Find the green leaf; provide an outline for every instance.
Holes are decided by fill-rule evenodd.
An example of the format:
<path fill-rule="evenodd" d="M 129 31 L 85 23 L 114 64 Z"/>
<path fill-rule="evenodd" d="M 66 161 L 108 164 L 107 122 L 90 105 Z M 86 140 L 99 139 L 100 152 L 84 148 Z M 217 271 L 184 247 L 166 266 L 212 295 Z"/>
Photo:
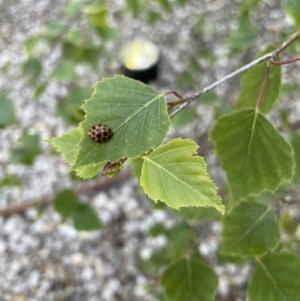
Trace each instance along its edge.
<path fill-rule="evenodd" d="M 234 207 L 231 211 L 224 216 L 221 249 L 221 253 L 225 255 L 231 255 L 244 257 L 261 255 L 267 251 L 275 248 L 279 242 L 280 238 L 279 231 L 275 215 L 267 206 L 255 202 L 251 199 L 240 203 Z"/>
<path fill-rule="evenodd" d="M 256 110 L 248 109 L 236 112 L 222 117 L 218 119 L 211 132 L 211 138 L 215 144 L 216 150 L 222 166 L 227 175 L 230 190 L 233 198 L 237 200 L 244 198 L 251 194 L 257 194 L 265 190 L 274 191 L 279 184 L 285 180 L 290 180 L 293 174 L 294 164 L 291 147 L 266 118 Z"/>
<path fill-rule="evenodd" d="M 77 195 L 73 190 L 67 189 L 60 192 L 55 196 L 54 201 L 54 207 L 57 212 L 61 214 L 64 218 L 71 216 L 79 205 L 81 204 Z"/>
<path fill-rule="evenodd" d="M 24 132 L 24 133 L 22 137 L 20 138 L 16 144 L 16 147 L 12 150 L 11 154 L 11 158 L 13 162 L 19 163 L 27 165 L 32 165 L 34 161 L 35 157 L 41 153 L 40 142 L 40 135 L 33 130 L 34 129 L 29 129 Z"/>
<path fill-rule="evenodd" d="M 281 252 L 279 253 L 268 254 L 260 258 L 256 258 L 257 262 L 248 286 L 247 293 L 249 301 L 300 301 L 300 261 L 298 257 L 291 253 Z"/>
<path fill-rule="evenodd" d="M 130 12 L 131 12 L 134 17 L 137 17 L 140 12 L 140 10 L 142 7 L 143 6 L 139 3 L 142 1 L 138 0 L 126 0 L 126 4 L 125 8 Z"/>
<path fill-rule="evenodd" d="M 51 76 L 52 79 L 60 81 L 69 81 L 78 79 L 78 76 L 75 69 L 75 63 L 71 61 L 63 60 L 54 68 L 50 76 Z"/>
<path fill-rule="evenodd" d="M 90 231 L 97 230 L 103 227 L 103 225 L 100 220 L 97 214 L 92 207 L 88 204 L 80 204 L 76 209 L 74 212 L 73 217 L 73 223 L 75 228 L 79 231 Z"/>
<path fill-rule="evenodd" d="M 241 79 L 242 84 L 242 88 L 237 99 L 236 109 L 255 108 L 256 104 L 264 79 L 266 68 L 268 63 L 269 62 L 265 61 L 253 67 L 244 73 Z M 271 65 L 269 78 L 263 97 L 259 110 L 262 114 L 266 114 L 271 110 L 277 99 L 279 94 L 281 82 L 281 67 L 277 66 Z M 274 50 L 276 48 L 273 46 L 268 46 L 265 50 L 258 54 L 257 58 L 262 56 Z"/>
<path fill-rule="evenodd" d="M 252 8 L 256 6 L 257 6 L 258 2 L 258 0 L 243 0 L 242 4 L 240 8 L 240 16 L 247 16 Z"/>
<path fill-rule="evenodd" d="M 186 223 L 182 223 L 178 224 L 172 229 L 168 229 L 162 224 L 158 223 L 153 226 L 149 229 L 149 235 L 152 236 L 164 235 L 168 239 L 168 243 L 164 247 L 160 248 L 153 253 L 150 258 L 144 259 L 141 263 L 141 267 L 145 273 L 150 274 L 150 277 L 157 277 L 160 273 L 161 269 L 165 267 L 169 264 L 180 258 L 186 254 L 187 249 L 191 244 L 191 242 L 195 242 L 199 240 L 195 231 L 191 231 L 191 227 Z"/>
<path fill-rule="evenodd" d="M 30 57 L 24 64 L 23 67 L 23 71 L 29 79 L 29 80 L 37 82 L 41 73 L 43 68 L 41 63 L 40 60 L 34 57 Z"/>
<path fill-rule="evenodd" d="M 37 85 L 35 90 L 34 93 L 34 99 L 38 99 L 44 92 L 48 86 L 48 82 L 44 82 L 42 83 Z"/>
<path fill-rule="evenodd" d="M 95 27 L 96 31 L 100 36 L 103 40 L 113 39 L 117 37 L 118 35 L 118 31 L 112 28 L 108 25 L 107 20 L 108 10 L 104 9 L 101 9 L 99 5 L 94 12 L 91 12 L 87 13 L 89 16 L 89 20 L 91 24 Z"/>
<path fill-rule="evenodd" d="M 81 122 L 84 118 L 84 112 L 81 107 L 84 102 L 84 100 L 89 98 L 92 92 L 92 89 L 87 87 L 75 87 L 64 100 L 62 98 L 58 104 L 58 110 L 63 119 L 67 122 L 70 123 L 77 122 L 75 123 Z"/>
<path fill-rule="evenodd" d="M 293 149 L 294 154 L 295 166 L 294 181 L 299 184 L 300 184 L 300 134 L 296 132 L 292 131 L 290 132 L 291 138 L 291 145 Z"/>
<path fill-rule="evenodd" d="M 167 229 L 166 235 L 168 239 L 168 244 L 166 247 L 165 252 L 165 256 L 168 263 L 172 262 L 183 256 L 186 252 L 187 248 L 191 242 L 192 241 L 198 241 L 198 238 L 196 233 L 192 231 L 191 232 L 191 228 L 187 223 L 183 222 L 171 229 Z"/>
<path fill-rule="evenodd" d="M 65 25 L 61 23 L 55 21 L 47 24 L 46 29 L 44 36 L 46 38 L 50 40 L 57 39 L 57 37 L 59 37 L 63 31 L 65 27 Z"/>
<path fill-rule="evenodd" d="M 141 175 L 142 171 L 142 168 L 144 160 L 140 158 L 135 158 L 137 159 L 130 159 L 129 161 L 133 171 L 134 175 L 138 180 L 139 182 L 140 180 Z"/>
<path fill-rule="evenodd" d="M 104 164 L 105 163 L 101 163 L 97 164 L 92 164 L 85 166 L 81 166 L 79 167 L 75 170 L 77 175 L 80 177 L 85 179 L 94 177 L 95 175 L 99 173 L 99 171 L 103 168 Z"/>
<path fill-rule="evenodd" d="M 0 180 L 0 186 L 20 186 L 21 184 L 21 182 L 19 178 L 14 174 L 7 174 L 2 180 L 1 182 Z"/>
<path fill-rule="evenodd" d="M 292 236 L 294 236 L 298 228 L 297 221 L 295 221 L 292 215 L 288 212 L 285 212 L 281 214 L 279 218 L 279 224 L 280 228 L 284 230 L 285 232 L 286 233 Z"/>
<path fill-rule="evenodd" d="M 205 207 L 210 206 L 215 208 L 223 213 L 224 209 L 220 198 L 216 193 L 216 186 L 212 183 L 206 170 L 206 165 L 204 161 L 200 156 L 196 156 L 198 147 L 194 142 L 187 139 L 175 139 L 156 149 L 148 156 L 143 156 L 144 161 L 141 178 L 141 184 L 147 194 L 155 201 L 159 200 L 166 203 L 169 207 L 177 208 L 185 206 L 201 206 Z"/>
<path fill-rule="evenodd" d="M 75 17 L 80 11 L 83 5 L 83 3 L 75 1 L 73 1 L 69 3 L 65 9 L 65 11 L 64 12 L 66 16 L 71 17 Z"/>
<path fill-rule="evenodd" d="M 40 41 L 41 37 L 37 37 L 39 36 L 35 37 L 31 37 L 26 40 L 23 45 L 24 45 L 25 50 L 28 55 L 29 56 L 33 56 L 35 48 L 38 42 Z"/>
<path fill-rule="evenodd" d="M 59 137 L 54 138 L 46 140 L 49 144 L 55 148 L 63 154 L 65 161 L 72 165 L 74 164 L 79 148 L 78 144 L 82 136 L 81 129 L 77 128 L 78 129 L 73 129 Z M 76 169 L 76 174 L 83 178 L 90 178 L 96 175 L 99 171 L 104 165 L 106 163 L 102 162 L 98 164 L 90 164 L 85 166 L 81 166 Z"/>
<path fill-rule="evenodd" d="M 0 128 L 5 127 L 12 124 L 16 121 L 15 112 L 15 108 L 13 103 L 11 99 L 7 97 L 6 97 L 5 93 L 1 93 L 1 90 L 0 92 Z"/>
<path fill-rule="evenodd" d="M 244 200 L 238 199 L 231 199 L 226 208 L 227 212 L 226 210 L 227 213 L 233 209 L 236 205 L 242 201 L 257 202 L 255 203 L 261 204 L 266 206 L 270 206 L 274 201 L 275 199 L 272 193 L 268 191 L 265 191 L 260 194 L 256 196 L 257 195 L 251 195 L 245 199 Z"/>
<path fill-rule="evenodd" d="M 228 38 L 227 37 L 226 43 L 234 49 L 240 51 L 245 50 L 255 43 L 257 29 L 256 27 L 251 21 L 248 16 L 243 16 L 239 21 L 239 26 L 237 30 L 232 32 Z"/>
<path fill-rule="evenodd" d="M 62 153 L 66 162 L 68 162 L 71 166 L 75 161 L 76 155 L 78 152 L 79 148 L 78 144 L 82 136 L 82 132 L 80 128 L 76 128 L 78 129 L 73 129 L 59 137 L 54 138 L 46 140 L 48 143 Z"/>
<path fill-rule="evenodd" d="M 300 2 L 297 0 L 287 0 L 289 1 L 285 1 L 284 10 L 285 11 L 287 15 L 291 16 L 294 20 L 296 26 L 299 27 L 300 25 Z"/>
<path fill-rule="evenodd" d="M 209 301 L 213 300 L 218 284 L 218 278 L 214 271 L 203 262 L 197 258 L 191 257 L 183 257 L 169 266 L 164 272 L 162 276 L 161 283 L 165 290 L 168 299 L 174 301 Z"/>
<path fill-rule="evenodd" d="M 165 137 L 169 127 L 170 123 L 164 96 L 150 87 L 139 82 L 122 76 L 117 76 L 114 78 L 106 79 L 96 85 L 92 98 L 86 101 L 83 107 L 86 113 L 86 117 L 81 126 L 85 134 L 80 142 L 80 148 L 74 168 L 85 165 L 92 164 L 96 164 L 103 161 L 116 162 L 125 157 L 134 158 L 139 156 L 147 151 L 160 145 Z M 113 133 L 113 137 L 109 142 L 101 144 L 93 142 L 87 134 L 90 128 L 97 123 L 104 123 L 112 129 Z"/>

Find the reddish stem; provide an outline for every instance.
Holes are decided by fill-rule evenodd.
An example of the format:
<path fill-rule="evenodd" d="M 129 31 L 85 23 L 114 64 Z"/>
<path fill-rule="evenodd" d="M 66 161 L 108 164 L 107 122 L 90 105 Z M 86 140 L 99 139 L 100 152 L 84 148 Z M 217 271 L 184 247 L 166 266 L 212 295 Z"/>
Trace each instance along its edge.
<path fill-rule="evenodd" d="M 300 56 L 296 57 L 293 58 L 280 61 L 276 61 L 272 59 L 270 59 L 270 62 L 274 65 L 281 66 L 279 65 L 289 64 L 300 60 Z"/>
<path fill-rule="evenodd" d="M 177 91 L 173 90 L 169 91 L 168 91 L 162 94 L 166 95 L 164 96 L 171 94 L 173 94 L 177 97 L 182 100 L 183 98 L 184 100 L 183 96 L 180 95 Z"/>
<path fill-rule="evenodd" d="M 259 94 L 256 104 L 256 105 L 257 110 L 260 106 L 262 101 L 263 96 L 265 92 L 266 87 L 269 79 L 270 69 L 270 64 L 268 61 L 267 67 L 265 73 L 264 80 Z"/>

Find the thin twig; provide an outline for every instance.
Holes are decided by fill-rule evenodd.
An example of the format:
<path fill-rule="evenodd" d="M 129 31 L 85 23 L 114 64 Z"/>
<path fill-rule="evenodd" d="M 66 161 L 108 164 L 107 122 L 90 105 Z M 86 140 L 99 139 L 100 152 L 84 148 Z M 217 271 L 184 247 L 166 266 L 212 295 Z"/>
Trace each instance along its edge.
<path fill-rule="evenodd" d="M 54 199 L 54 195 L 48 195 L 38 199 L 23 203 L 10 206 L 6 208 L 0 209 L 0 216 L 7 217 L 14 214 L 18 214 L 23 212 L 32 207 L 44 208 L 50 205 Z M 124 172 L 116 178 L 108 179 L 100 182 L 92 183 L 86 183 L 78 187 L 79 188 L 74 189 L 77 194 L 83 194 L 95 190 L 99 191 L 100 190 L 104 190 L 108 188 L 118 184 L 131 178 L 131 172 Z"/>
<path fill-rule="evenodd" d="M 209 86 L 204 88 L 203 90 L 190 96 L 184 97 L 185 102 L 170 114 L 170 118 L 174 117 L 177 114 L 184 108 L 196 99 L 200 97 L 202 95 L 222 84 L 256 65 L 268 59 L 272 59 L 274 61 L 275 58 L 293 42 L 298 38 L 300 37 L 300 31 L 299 31 L 294 34 L 293 34 L 291 38 L 286 41 L 274 51 L 266 54 L 259 58 L 255 60 L 235 71 L 227 75 L 221 79 L 215 82 Z"/>
<path fill-rule="evenodd" d="M 206 93 L 229 80 L 245 71 L 267 59 L 269 59 L 273 57 L 273 53 L 269 53 L 255 60 L 250 63 L 231 73 L 227 75 L 221 79 L 215 82 L 209 86 L 204 88 L 203 90 L 193 95 L 185 97 L 185 103 L 184 103 L 179 107 L 175 110 L 174 110 L 170 116 L 170 118 L 171 118 L 181 111 L 184 108 L 193 101 L 202 95 Z"/>
<path fill-rule="evenodd" d="M 284 50 L 292 43 L 298 38 L 300 37 L 300 31 L 299 31 L 295 33 L 286 41 L 274 51 L 273 52 L 273 58 L 275 58 L 277 56 Z"/>

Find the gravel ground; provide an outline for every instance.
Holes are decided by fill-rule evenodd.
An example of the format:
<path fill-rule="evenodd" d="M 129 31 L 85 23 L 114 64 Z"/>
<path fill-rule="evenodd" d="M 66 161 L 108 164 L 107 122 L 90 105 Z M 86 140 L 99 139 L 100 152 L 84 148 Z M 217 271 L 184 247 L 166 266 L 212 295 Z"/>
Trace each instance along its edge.
<path fill-rule="evenodd" d="M 87 195 L 106 226 L 105 230 L 88 233 L 76 231 L 69 222 L 64 222 L 51 206 L 46 208 L 40 215 L 38 208 L 31 208 L 21 214 L 16 214 L 5 218 L 0 216 L 0 301 L 17 300 L 15 301 L 36 300 L 101 301 L 156 300 L 147 291 L 148 280 L 144 277 L 139 268 L 139 258 L 149 256 L 154 249 L 167 243 L 165 237 L 147 238 L 146 233 L 150 226 L 160 221 L 171 227 L 176 223 L 176 219 L 164 210 L 152 210 L 149 200 L 140 194 L 135 180 L 129 178 L 123 184 Z M 66 125 L 57 117 L 56 106 L 58 97 L 66 93 L 66 88 L 59 84 L 52 84 L 37 103 L 32 100 L 33 90 L 25 84 L 22 66 L 26 58 L 22 45 L 25 39 L 40 33 L 47 22 L 55 20 L 64 20 L 63 9 L 68 1 L 0 0 L 0 68 L 9 62 L 7 72 L 0 72 L 0 88 L 11 90 L 10 96 L 15 101 L 19 123 L 18 126 L 6 128 L 0 134 L 0 179 L 7 173 L 16 173 L 22 180 L 22 187 L 3 190 L 0 209 L 51 195 L 63 188 L 74 185 L 67 174 L 67 167 L 60 156 L 50 156 L 50 150 L 46 144 L 42 144 L 43 152 L 37 159 L 32 167 L 27 167 L 9 163 L 9 152 L 22 133 L 22 129 L 28 128 L 41 133 L 42 139 L 59 135 L 67 130 Z M 117 16 L 124 6 L 124 1 L 109 1 L 111 14 L 110 23 L 121 30 L 121 38 L 117 41 L 107 43 L 106 50 L 117 56 L 118 50 L 123 42 L 134 37 L 146 37 L 160 45 L 162 52 L 162 70 L 159 80 L 153 85 L 161 91 L 173 89 L 177 75 L 187 68 L 196 48 L 201 47 L 201 43 L 206 43 L 219 58 L 214 67 L 207 66 L 206 74 L 200 74 L 194 81 L 199 83 L 193 90 L 197 91 L 203 86 L 212 82 L 246 62 L 258 51 L 259 47 L 255 47 L 253 52 L 237 59 L 227 56 L 231 53 L 224 43 L 224 37 L 236 27 L 235 18 L 241 1 L 232 1 L 229 5 L 222 1 L 190 1 L 186 6 L 152 27 L 145 25 L 142 18 L 134 20 L 119 20 Z M 286 19 L 280 8 L 265 1 L 260 11 L 256 11 L 255 19 L 258 24 L 263 24 L 263 36 L 258 38 L 257 45 L 265 45 L 270 41 L 274 42 L 279 31 L 292 33 L 291 21 Z M 251 269 L 248 265 L 241 268 L 229 264 L 224 266 L 216 266 L 216 270 L 220 277 L 219 294 L 224 297 L 231 295 L 228 288 L 232 285 L 243 293 L 245 282 Z M 204 223 L 200 249 L 201 253 L 208 258 L 217 251 L 219 242 L 217 238 L 221 230 L 218 223 L 209 224 Z M 203 116 L 203 121 L 181 131 L 183 135 L 192 131 L 196 139 L 211 126 L 212 117 L 211 112 L 201 105 L 199 110 L 208 110 Z M 209 26 L 201 41 L 193 38 L 190 27 L 202 13 Z M 233 96 L 238 87 L 238 80 L 217 89 L 218 94 L 226 99 Z M 102 61 L 102 76 L 110 76 L 118 71 L 118 61 L 107 64 Z M 50 70 L 60 54 L 60 49 L 52 49 L 45 61 L 45 68 Z M 294 101 L 288 104 L 289 110 L 296 116 L 300 109 Z M 86 81 L 92 85 L 99 79 L 94 75 L 86 75 Z M 215 180 L 222 181 L 218 170 L 212 170 Z M 237 300 L 245 300 L 242 294 Z"/>

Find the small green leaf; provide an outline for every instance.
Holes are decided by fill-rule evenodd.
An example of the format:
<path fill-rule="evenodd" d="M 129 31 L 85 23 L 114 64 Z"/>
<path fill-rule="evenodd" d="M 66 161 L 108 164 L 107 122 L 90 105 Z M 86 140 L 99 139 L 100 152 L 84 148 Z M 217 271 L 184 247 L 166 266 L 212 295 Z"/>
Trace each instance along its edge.
<path fill-rule="evenodd" d="M 94 12 L 85 10 L 85 11 L 88 15 L 90 23 L 95 27 L 96 31 L 100 36 L 103 40 L 113 39 L 117 37 L 118 35 L 118 31 L 112 28 L 108 25 L 107 20 L 108 11 L 100 6 L 99 4 L 98 8 L 96 3 Z"/>
<path fill-rule="evenodd" d="M 268 254 L 260 258 L 256 258 L 257 262 L 248 286 L 247 293 L 249 301 L 300 301 L 300 294 L 299 290 L 300 286 L 300 262 L 299 257 L 291 253 L 281 252 L 277 253 Z"/>
<path fill-rule="evenodd" d="M 65 161 L 69 163 L 71 165 L 75 162 L 76 154 L 77 154 L 79 149 L 78 144 L 82 136 L 82 132 L 80 128 L 76 128 L 78 129 L 73 129 L 59 137 L 53 138 L 45 141 L 47 142 L 52 146 L 57 149 L 63 154 Z"/>
<path fill-rule="evenodd" d="M 0 128 L 10 125 L 16 121 L 15 112 L 15 108 L 13 103 L 11 99 L 7 97 L 6 97 L 5 93 L 1 93 L 1 90 L 0 93 Z"/>
<path fill-rule="evenodd" d="M 92 164 L 85 166 L 81 166 L 79 167 L 75 170 L 77 175 L 80 177 L 85 179 L 94 177 L 95 175 L 99 173 L 99 171 L 103 168 L 104 164 L 105 163 L 101 163 L 97 164 Z"/>
<path fill-rule="evenodd" d="M 86 113 L 85 119 L 81 125 L 84 135 L 79 144 L 80 148 L 74 168 L 85 165 L 92 164 L 96 164 L 103 161 L 116 162 L 123 158 L 134 158 L 139 156 L 147 151 L 160 145 L 165 137 L 169 127 L 170 123 L 164 96 L 150 87 L 139 82 L 122 76 L 117 76 L 114 78 L 106 79 L 96 85 L 92 97 L 86 101 L 83 107 Z M 87 133 L 92 126 L 98 123 L 104 123 L 112 129 L 113 133 L 113 137 L 109 142 L 100 144 L 95 142 L 90 139 Z"/>
<path fill-rule="evenodd" d="M 212 183 L 206 170 L 206 165 L 202 157 L 196 156 L 198 147 L 193 141 L 186 139 L 175 139 L 156 149 L 148 156 L 143 156 L 144 161 L 141 178 L 141 184 L 149 197 L 155 201 L 159 200 L 166 203 L 169 207 L 177 208 L 185 206 L 201 206 L 205 207 L 210 206 L 215 208 L 223 213 L 224 209 L 220 198 L 216 193 L 216 186 Z"/>
<path fill-rule="evenodd" d="M 285 180 L 290 180 L 293 174 L 294 164 L 291 147 L 266 118 L 260 113 L 255 110 L 249 109 L 235 112 L 224 116 L 218 119 L 211 132 L 211 138 L 214 142 L 219 159 L 222 167 L 226 173 L 232 197 L 236 200 L 242 199 L 251 194 L 257 194 L 265 190 L 274 191 L 279 184 Z"/>
<path fill-rule="evenodd" d="M 14 174 L 7 174 L 1 182 L 0 180 L 0 186 L 20 186 L 21 184 L 20 179 Z"/>
<path fill-rule="evenodd" d="M 75 16 L 81 9 L 83 5 L 83 3 L 75 1 L 73 1 L 69 3 L 65 9 L 64 13 L 65 13 L 66 16 L 71 17 L 75 17 Z"/>
<path fill-rule="evenodd" d="M 130 12 L 131 12 L 134 17 L 137 17 L 139 13 L 141 8 L 142 8 L 142 5 L 141 5 L 139 0 L 126 0 L 126 4 L 125 8 Z"/>
<path fill-rule="evenodd" d="M 56 66 L 52 72 L 52 74 L 50 75 L 52 79 L 60 81 L 69 81 L 78 79 L 78 76 L 75 69 L 75 63 L 71 61 L 63 60 L 65 61 L 62 61 Z"/>
<path fill-rule="evenodd" d="M 73 217 L 73 223 L 75 228 L 79 231 L 90 231 L 97 230 L 103 227 L 103 226 L 97 214 L 92 207 L 88 204 L 80 204 L 76 209 L 74 212 Z"/>
<path fill-rule="evenodd" d="M 42 83 L 37 85 L 35 90 L 34 93 L 34 99 L 38 99 L 44 92 L 46 89 L 48 85 L 48 82 L 44 82 Z"/>
<path fill-rule="evenodd" d="M 232 32 L 228 38 L 227 37 L 226 43 L 234 49 L 240 51 L 245 50 L 255 43 L 257 29 L 256 27 L 251 21 L 248 16 L 243 16 L 239 21 L 239 26 L 237 30 Z"/>
<path fill-rule="evenodd" d="M 299 27 L 300 25 L 300 2 L 297 0 L 286 0 L 284 6 L 284 11 L 285 11 L 287 15 L 291 16 L 294 20 L 296 26 Z"/>
<path fill-rule="evenodd" d="M 65 122 L 72 123 L 77 122 L 75 123 L 81 122 L 84 118 L 84 112 L 81 107 L 84 102 L 84 100 L 89 98 L 92 92 L 92 89 L 88 87 L 75 87 L 69 94 L 65 99 L 61 99 L 58 104 L 58 110 L 60 114 L 65 121 Z"/>
<path fill-rule="evenodd" d="M 47 142 L 63 154 L 65 161 L 72 165 L 74 164 L 79 148 L 78 144 L 82 136 L 80 127 L 76 129 L 73 129 L 59 137 L 48 139 Z M 100 170 L 104 166 L 105 162 L 103 162 L 96 164 L 90 164 L 85 166 L 81 166 L 76 169 L 76 174 L 83 178 L 90 178 L 96 175 Z"/>
<path fill-rule="evenodd" d="M 32 165 L 34 161 L 35 157 L 41 153 L 40 142 L 40 135 L 33 130 L 29 129 L 25 131 L 23 135 L 18 141 L 15 148 L 12 150 L 11 154 L 11 158 L 13 162 L 19 163 L 27 165 Z"/>
<path fill-rule="evenodd" d="M 258 0 L 243 0 L 242 4 L 240 8 L 240 16 L 248 16 L 248 15 L 250 11 L 253 7 L 257 6 L 258 2 Z"/>
<path fill-rule="evenodd" d="M 24 64 L 23 67 L 23 71 L 29 79 L 29 80 L 37 82 L 39 77 L 41 73 L 43 68 L 41 63 L 40 60 L 34 57 L 30 57 Z"/>
<path fill-rule="evenodd" d="M 103 5 L 101 3 L 97 2 L 95 3 L 93 3 L 84 7 L 83 12 L 88 15 L 91 15 L 96 14 L 102 11 L 103 11 Z"/>
<path fill-rule="evenodd" d="M 142 167 L 144 160 L 140 158 L 135 158 L 137 159 L 130 159 L 130 161 L 129 161 L 131 165 L 133 172 L 135 176 L 138 180 L 139 182 L 140 180 L 140 179 L 142 171 Z"/>
<path fill-rule="evenodd" d="M 80 203 L 79 199 L 77 195 L 73 190 L 67 189 L 60 192 L 55 196 L 54 201 L 54 207 L 57 212 L 61 214 L 64 218 L 71 216 L 76 209 L 80 204 Z"/>
<path fill-rule="evenodd" d="M 253 67 L 244 73 L 241 79 L 242 84 L 242 88 L 237 99 L 236 109 L 255 108 L 256 104 L 264 79 L 265 73 L 267 66 L 268 62 L 265 61 Z M 263 97 L 259 110 L 262 114 L 266 114 L 271 110 L 277 99 L 279 94 L 281 82 L 281 67 L 271 65 L 269 78 Z M 274 46 L 268 46 L 265 50 L 258 54 L 257 58 L 262 56 L 276 49 Z"/>
<path fill-rule="evenodd" d="M 61 23 L 55 21 L 47 24 L 46 29 L 44 36 L 45 38 L 50 40 L 51 41 L 52 41 L 58 38 L 65 28 L 65 25 Z"/>
<path fill-rule="evenodd" d="M 225 255 L 242 256 L 240 257 L 256 256 L 266 252 L 275 248 L 279 242 L 280 238 L 279 231 L 275 215 L 267 206 L 255 202 L 251 199 L 240 203 L 234 207 L 231 211 L 224 216 L 221 249 L 221 253 Z"/>
<path fill-rule="evenodd" d="M 177 301 L 209 301 L 213 300 L 218 284 L 218 278 L 214 271 L 203 262 L 197 258 L 191 257 L 183 257 L 169 266 L 164 272 L 162 276 L 161 283 L 166 293 L 168 300 Z"/>
<path fill-rule="evenodd" d="M 281 214 L 279 220 L 279 224 L 280 228 L 284 230 L 285 232 L 286 233 L 292 236 L 294 236 L 296 232 L 298 227 L 297 222 L 298 221 L 295 221 L 289 212 L 285 212 Z"/>
<path fill-rule="evenodd" d="M 40 41 L 41 37 L 37 37 L 39 36 L 35 37 L 31 37 L 26 40 L 23 45 L 24 45 L 25 50 L 28 55 L 29 56 L 33 56 L 35 48 L 38 42 Z"/>
<path fill-rule="evenodd" d="M 290 132 L 291 138 L 291 145 L 293 149 L 294 154 L 295 166 L 294 180 L 296 184 L 297 183 L 300 184 L 300 134 L 296 132 L 292 131 Z"/>
<path fill-rule="evenodd" d="M 197 241 L 198 239 L 197 235 L 195 232 L 191 231 L 191 227 L 185 222 L 182 222 L 171 229 L 167 229 L 167 230 L 165 234 L 167 236 L 168 240 L 168 244 L 165 249 L 165 253 L 164 255 L 168 263 L 175 262 L 173 261 L 177 260 L 185 254 L 188 246 L 191 241 Z"/>

